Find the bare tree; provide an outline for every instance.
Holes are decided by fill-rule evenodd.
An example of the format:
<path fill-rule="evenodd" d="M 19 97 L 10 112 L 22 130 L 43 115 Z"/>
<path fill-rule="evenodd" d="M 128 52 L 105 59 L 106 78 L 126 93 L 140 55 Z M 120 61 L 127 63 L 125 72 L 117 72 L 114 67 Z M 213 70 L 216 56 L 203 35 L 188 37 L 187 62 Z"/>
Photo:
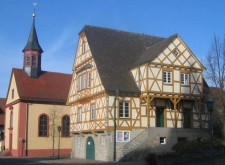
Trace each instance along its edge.
<path fill-rule="evenodd" d="M 225 111 L 225 101 L 224 96 L 225 96 L 224 92 L 225 82 L 225 35 L 223 39 L 219 38 L 218 36 L 214 34 L 212 41 L 211 46 L 209 50 L 208 54 L 206 57 L 205 65 L 207 69 L 206 72 L 205 77 L 208 81 L 210 85 L 212 85 L 217 88 L 217 92 L 215 97 L 215 93 L 214 95 L 216 100 L 215 108 L 219 111 L 221 111 L 221 117 L 223 117 L 222 121 L 224 121 Z M 223 130 L 225 130 L 225 121 L 223 124 Z M 225 131 L 223 131 L 223 137 L 225 135 Z"/>
<path fill-rule="evenodd" d="M 49 123 L 50 129 L 49 127 L 50 135 L 51 137 L 52 135 L 52 153 L 54 159 L 55 140 L 55 137 L 57 133 L 57 126 L 60 125 L 61 125 L 62 112 L 59 106 L 55 105 L 50 108 L 49 117 L 50 125 Z"/>

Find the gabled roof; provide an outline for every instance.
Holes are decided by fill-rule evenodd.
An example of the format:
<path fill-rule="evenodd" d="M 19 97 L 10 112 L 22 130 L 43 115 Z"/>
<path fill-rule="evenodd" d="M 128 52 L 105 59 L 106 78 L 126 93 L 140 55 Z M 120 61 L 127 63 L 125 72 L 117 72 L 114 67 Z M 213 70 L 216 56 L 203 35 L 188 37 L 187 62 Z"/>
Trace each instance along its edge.
<path fill-rule="evenodd" d="M 158 42 L 151 46 L 147 48 L 146 49 L 142 54 L 137 60 L 134 65 L 135 66 L 143 64 L 147 62 L 149 62 L 155 59 L 163 50 L 163 49 L 177 37 L 177 34 L 175 34 L 168 38 Z"/>
<path fill-rule="evenodd" d="M 85 33 L 91 52 L 96 64 L 102 83 L 104 87 L 108 93 L 115 93 L 115 89 L 119 89 L 120 93 L 123 92 L 137 94 L 140 92 L 130 70 L 132 67 L 137 66 L 147 60 L 150 60 L 157 56 L 158 50 L 161 50 L 172 38 L 164 38 L 142 34 L 140 34 L 111 29 L 99 27 L 91 26 L 85 26 L 80 33 Z M 149 57 L 149 50 L 151 55 Z"/>
<path fill-rule="evenodd" d="M 23 48 L 23 52 L 26 50 L 37 50 L 41 53 L 43 53 L 43 51 L 38 41 L 38 39 L 35 26 L 35 18 L 33 15 L 33 21 L 30 32 L 27 43 L 24 49 Z"/>
<path fill-rule="evenodd" d="M 28 101 L 33 102 L 50 102 L 54 103 L 65 104 L 68 96 L 69 88 L 71 82 L 72 76 L 71 74 L 58 73 L 54 72 L 42 71 L 42 74 L 36 79 L 31 78 L 28 76 L 26 74 L 22 69 L 19 69 L 13 68 L 12 73 L 15 77 L 16 84 L 20 100 Z"/>

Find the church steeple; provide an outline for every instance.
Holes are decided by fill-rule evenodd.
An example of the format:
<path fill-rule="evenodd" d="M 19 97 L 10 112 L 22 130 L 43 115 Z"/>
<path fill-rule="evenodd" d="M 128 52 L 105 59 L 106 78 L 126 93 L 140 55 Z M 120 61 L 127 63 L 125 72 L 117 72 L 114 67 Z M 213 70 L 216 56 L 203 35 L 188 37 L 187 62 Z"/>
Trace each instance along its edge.
<path fill-rule="evenodd" d="M 28 39 L 27 43 L 24 49 L 23 48 L 24 58 L 23 69 L 29 77 L 33 78 L 37 78 L 41 73 L 41 55 L 43 52 L 43 51 L 38 41 L 38 39 L 35 26 L 35 16 L 36 16 L 35 12 L 35 8 L 34 7 L 33 17 L 33 21 Z M 36 4 L 33 5 L 36 6 Z"/>

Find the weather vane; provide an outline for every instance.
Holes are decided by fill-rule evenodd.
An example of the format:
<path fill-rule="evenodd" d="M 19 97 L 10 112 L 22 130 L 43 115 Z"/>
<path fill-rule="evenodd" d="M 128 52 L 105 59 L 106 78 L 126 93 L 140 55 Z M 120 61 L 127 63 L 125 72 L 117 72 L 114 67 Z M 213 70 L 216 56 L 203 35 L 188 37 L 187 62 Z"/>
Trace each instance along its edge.
<path fill-rule="evenodd" d="M 36 7 L 38 3 L 37 2 L 33 2 L 34 7 L 33 12 L 33 17 L 35 17 L 35 7 Z"/>

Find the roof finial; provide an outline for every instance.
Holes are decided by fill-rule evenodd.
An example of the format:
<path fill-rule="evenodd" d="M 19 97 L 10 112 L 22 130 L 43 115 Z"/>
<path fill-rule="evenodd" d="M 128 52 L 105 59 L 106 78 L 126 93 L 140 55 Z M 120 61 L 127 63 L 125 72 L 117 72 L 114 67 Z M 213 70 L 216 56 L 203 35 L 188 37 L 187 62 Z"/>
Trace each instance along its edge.
<path fill-rule="evenodd" d="M 34 7 L 32 16 L 35 17 L 36 16 L 35 12 L 35 8 L 37 4 L 37 2 L 35 2 L 33 3 Z"/>

